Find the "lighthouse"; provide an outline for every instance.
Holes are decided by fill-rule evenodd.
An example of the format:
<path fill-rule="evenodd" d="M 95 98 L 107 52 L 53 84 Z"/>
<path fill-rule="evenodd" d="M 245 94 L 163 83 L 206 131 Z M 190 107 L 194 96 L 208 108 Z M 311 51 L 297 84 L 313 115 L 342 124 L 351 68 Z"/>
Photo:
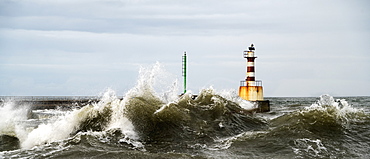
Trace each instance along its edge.
<path fill-rule="evenodd" d="M 239 95 L 242 99 L 247 100 L 253 102 L 256 106 L 256 110 L 259 112 L 266 112 L 270 110 L 269 100 L 264 100 L 263 92 L 262 81 L 258 80 L 255 80 L 255 59 L 257 58 L 255 55 L 255 49 L 253 44 L 250 44 L 252 45 L 248 48 L 249 49 L 244 51 L 243 56 L 246 60 L 246 79 L 241 81 L 240 84 L 239 91 Z"/>

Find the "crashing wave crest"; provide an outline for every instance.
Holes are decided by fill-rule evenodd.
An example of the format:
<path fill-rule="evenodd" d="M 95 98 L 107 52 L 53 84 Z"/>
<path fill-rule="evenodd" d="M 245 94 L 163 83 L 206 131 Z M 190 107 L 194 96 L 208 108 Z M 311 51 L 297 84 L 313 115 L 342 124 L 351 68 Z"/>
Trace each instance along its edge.
<path fill-rule="evenodd" d="M 33 128 L 21 128 L 19 132 L 14 132 L 13 136 L 19 138 L 22 148 L 29 149 L 35 146 L 47 143 L 58 142 L 88 132 L 98 132 L 105 133 L 113 130 L 122 134 L 122 141 L 126 141 L 132 143 L 143 141 L 148 142 L 153 141 L 174 140 L 179 142 L 186 141 L 193 141 L 196 137 L 202 142 L 212 141 L 216 138 L 235 135 L 247 130 L 260 129 L 265 126 L 265 122 L 261 119 L 257 119 L 250 116 L 250 112 L 245 109 L 250 103 L 244 102 L 234 94 L 217 93 L 213 88 L 203 89 L 194 101 L 191 97 L 191 91 L 180 97 L 177 94 L 178 91 L 177 80 L 173 79 L 172 85 L 168 85 L 171 75 L 168 74 L 158 62 L 154 65 L 147 68 L 141 68 L 138 80 L 136 85 L 124 95 L 123 99 L 119 99 L 114 91 L 108 88 L 97 103 L 93 103 L 78 109 L 59 114 Z M 163 84 L 163 79 L 168 80 Z M 23 120 L 27 120 L 26 116 Z"/>

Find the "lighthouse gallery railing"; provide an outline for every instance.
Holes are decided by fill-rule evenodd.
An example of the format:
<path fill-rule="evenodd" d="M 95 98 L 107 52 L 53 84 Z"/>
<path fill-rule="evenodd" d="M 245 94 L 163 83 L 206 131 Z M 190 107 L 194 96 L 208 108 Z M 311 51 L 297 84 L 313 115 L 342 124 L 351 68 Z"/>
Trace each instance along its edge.
<path fill-rule="evenodd" d="M 254 81 L 254 84 L 252 85 L 248 85 L 251 86 L 262 86 L 262 82 L 263 81 L 258 80 Z M 240 81 L 240 86 L 247 86 L 247 81 Z M 251 82 L 250 80 L 249 82 Z"/>

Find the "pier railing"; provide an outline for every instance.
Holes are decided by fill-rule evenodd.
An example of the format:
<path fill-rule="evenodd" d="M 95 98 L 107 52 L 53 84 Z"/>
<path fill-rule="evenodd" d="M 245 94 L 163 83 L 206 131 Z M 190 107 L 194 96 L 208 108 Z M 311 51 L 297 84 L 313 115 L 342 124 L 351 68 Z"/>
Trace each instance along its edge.
<path fill-rule="evenodd" d="M 248 86 L 246 85 L 251 86 L 262 86 L 262 81 L 261 80 L 257 80 L 255 81 L 249 81 L 249 84 L 247 84 L 247 81 L 240 81 L 240 86 Z"/>

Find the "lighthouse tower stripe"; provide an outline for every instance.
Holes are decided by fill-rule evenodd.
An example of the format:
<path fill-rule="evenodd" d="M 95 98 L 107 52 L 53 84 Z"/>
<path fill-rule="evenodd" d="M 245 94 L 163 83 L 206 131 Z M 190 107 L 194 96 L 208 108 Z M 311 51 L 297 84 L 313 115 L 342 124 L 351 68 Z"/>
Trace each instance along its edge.
<path fill-rule="evenodd" d="M 247 72 L 247 77 L 255 77 L 255 72 Z"/>
<path fill-rule="evenodd" d="M 251 81 L 255 81 L 255 77 L 247 77 L 246 81 L 250 82 Z"/>
<path fill-rule="evenodd" d="M 254 67 L 252 65 L 251 67 L 247 67 L 247 72 L 254 72 Z"/>
<path fill-rule="evenodd" d="M 256 57 L 254 57 L 254 52 L 252 51 L 248 51 L 247 54 L 247 58 L 246 56 L 247 60 L 247 77 L 246 81 L 255 81 L 255 74 L 254 61 Z M 250 84 L 252 84 L 251 82 Z"/>

